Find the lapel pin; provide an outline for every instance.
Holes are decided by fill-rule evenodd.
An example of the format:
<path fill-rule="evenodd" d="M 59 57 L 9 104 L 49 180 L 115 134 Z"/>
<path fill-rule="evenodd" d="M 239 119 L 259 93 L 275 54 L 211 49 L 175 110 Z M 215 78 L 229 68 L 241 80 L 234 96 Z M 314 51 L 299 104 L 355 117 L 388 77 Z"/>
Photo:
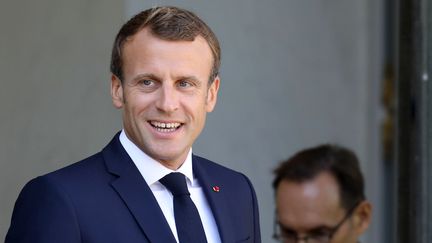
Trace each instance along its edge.
<path fill-rule="evenodd" d="M 214 192 L 220 192 L 220 187 L 218 186 L 213 186 L 212 189 Z"/>

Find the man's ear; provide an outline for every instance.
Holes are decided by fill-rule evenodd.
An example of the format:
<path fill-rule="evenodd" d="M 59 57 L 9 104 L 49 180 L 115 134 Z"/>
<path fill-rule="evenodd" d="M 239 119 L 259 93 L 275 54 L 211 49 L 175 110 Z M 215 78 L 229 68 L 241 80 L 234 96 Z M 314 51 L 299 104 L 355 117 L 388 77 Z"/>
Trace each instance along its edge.
<path fill-rule="evenodd" d="M 367 230 L 371 222 L 372 216 L 372 207 L 371 203 L 365 200 L 365 201 L 361 202 L 354 212 L 353 215 L 354 224 L 355 230 L 357 235 L 360 235 Z"/>
<path fill-rule="evenodd" d="M 123 107 L 124 102 L 123 93 L 123 89 L 121 81 L 116 75 L 112 74 L 111 77 L 111 94 L 112 100 L 114 107 L 115 107 L 119 109 Z"/>
<path fill-rule="evenodd" d="M 213 111 L 217 101 L 217 97 L 220 83 L 220 79 L 219 76 L 216 76 L 212 83 L 211 83 L 209 88 L 208 88 L 206 100 L 206 111 L 209 112 Z"/>

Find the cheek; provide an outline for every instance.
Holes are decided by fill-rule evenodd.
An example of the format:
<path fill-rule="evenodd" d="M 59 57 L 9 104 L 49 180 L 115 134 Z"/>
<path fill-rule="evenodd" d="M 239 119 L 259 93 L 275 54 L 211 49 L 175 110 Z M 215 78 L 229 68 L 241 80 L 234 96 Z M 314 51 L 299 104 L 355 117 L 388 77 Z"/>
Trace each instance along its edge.
<path fill-rule="evenodd" d="M 350 224 L 349 225 L 347 221 L 347 224 L 346 224 L 338 230 L 338 231 L 334 236 L 332 243 L 357 243 L 357 236 L 354 231 Z"/>
<path fill-rule="evenodd" d="M 130 93 L 129 95 L 125 96 L 124 95 L 125 104 L 129 109 L 135 112 L 141 112 L 139 111 L 149 108 L 152 103 L 153 98 L 152 97 L 150 94 L 144 94 Z"/>
<path fill-rule="evenodd" d="M 194 96 L 183 96 L 181 100 L 182 106 L 185 111 L 196 116 L 203 113 L 206 109 L 206 101 L 205 97 L 201 96 L 198 97 Z"/>

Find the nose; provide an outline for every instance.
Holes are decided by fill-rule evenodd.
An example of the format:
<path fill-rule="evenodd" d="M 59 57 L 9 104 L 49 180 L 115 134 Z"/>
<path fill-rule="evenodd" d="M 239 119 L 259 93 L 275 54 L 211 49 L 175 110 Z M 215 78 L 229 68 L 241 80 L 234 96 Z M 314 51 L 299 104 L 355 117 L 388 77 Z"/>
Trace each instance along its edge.
<path fill-rule="evenodd" d="M 300 236 L 302 237 L 297 236 L 296 242 L 299 243 L 308 243 L 308 237 L 306 236 Z"/>
<path fill-rule="evenodd" d="M 175 87 L 173 87 L 169 85 L 162 85 L 162 86 L 159 91 L 156 103 L 156 108 L 160 111 L 166 113 L 171 113 L 177 110 L 179 105 L 178 95 L 176 90 Z"/>

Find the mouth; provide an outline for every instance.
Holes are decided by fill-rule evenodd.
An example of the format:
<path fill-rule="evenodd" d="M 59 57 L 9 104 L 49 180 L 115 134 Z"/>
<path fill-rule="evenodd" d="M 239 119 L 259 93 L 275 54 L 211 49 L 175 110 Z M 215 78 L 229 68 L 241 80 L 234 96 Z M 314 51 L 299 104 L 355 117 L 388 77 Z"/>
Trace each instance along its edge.
<path fill-rule="evenodd" d="M 178 122 L 167 122 L 153 121 L 149 121 L 149 124 L 159 132 L 166 133 L 170 133 L 175 131 L 179 129 L 183 124 Z"/>

